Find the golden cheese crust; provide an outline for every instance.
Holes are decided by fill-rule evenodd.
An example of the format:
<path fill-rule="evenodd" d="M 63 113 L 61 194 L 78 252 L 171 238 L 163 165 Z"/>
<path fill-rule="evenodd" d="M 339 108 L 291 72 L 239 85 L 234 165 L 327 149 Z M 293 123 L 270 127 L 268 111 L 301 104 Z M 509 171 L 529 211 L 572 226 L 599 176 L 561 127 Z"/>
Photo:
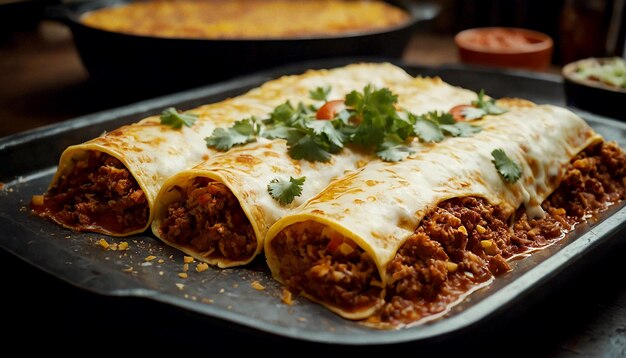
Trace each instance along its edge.
<path fill-rule="evenodd" d="M 404 25 L 409 19 L 409 15 L 401 9 L 381 1 L 309 0 L 275 0 L 187 1 L 169 1 L 139 2 L 123 6 L 101 9 L 88 13 L 83 17 L 82 22 L 89 26 L 106 30 L 137 35 L 174 38 L 223 39 L 293 38 L 312 37 L 323 37 L 356 32 L 372 32 Z"/>

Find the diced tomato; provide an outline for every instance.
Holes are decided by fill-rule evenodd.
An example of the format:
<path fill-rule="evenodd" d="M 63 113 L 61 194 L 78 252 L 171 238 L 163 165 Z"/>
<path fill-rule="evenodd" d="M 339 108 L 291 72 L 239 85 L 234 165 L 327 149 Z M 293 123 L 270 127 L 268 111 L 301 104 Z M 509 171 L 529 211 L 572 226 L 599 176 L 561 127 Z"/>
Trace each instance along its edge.
<path fill-rule="evenodd" d="M 449 113 L 453 115 L 455 121 L 460 122 L 465 121 L 465 115 L 464 117 L 463 112 L 466 108 L 470 108 L 473 106 L 465 104 L 461 104 L 463 105 L 458 105 L 454 107 L 449 110 Z"/>
<path fill-rule="evenodd" d="M 330 241 L 326 248 L 327 252 L 331 253 L 332 254 L 336 252 L 339 247 L 343 242 L 343 238 L 341 235 L 337 234 L 332 236 Z"/>
<path fill-rule="evenodd" d="M 197 202 L 201 205 L 202 205 L 212 200 L 213 197 L 214 196 L 208 193 L 206 193 L 198 197 Z"/>
<path fill-rule="evenodd" d="M 322 107 L 320 107 L 316 114 L 316 119 L 321 120 L 332 120 L 336 114 L 345 109 L 346 107 L 344 100 L 332 100 L 334 101 L 329 101 L 325 103 Z"/>

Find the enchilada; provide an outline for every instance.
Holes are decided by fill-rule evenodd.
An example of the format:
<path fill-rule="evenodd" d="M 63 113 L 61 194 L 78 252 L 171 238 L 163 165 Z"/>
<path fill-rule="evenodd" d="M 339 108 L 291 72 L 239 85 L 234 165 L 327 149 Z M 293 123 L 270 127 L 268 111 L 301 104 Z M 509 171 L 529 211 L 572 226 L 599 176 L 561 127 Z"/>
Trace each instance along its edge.
<path fill-rule="evenodd" d="M 144 231 L 152 221 L 155 198 L 164 181 L 171 176 L 200 163 L 219 151 L 207 147 L 203 139 L 210 135 L 216 127 L 225 127 L 250 116 L 261 116 L 271 112 L 274 108 L 288 99 L 299 101 L 308 98 L 310 89 L 332 82 L 337 91 L 347 87 L 354 88 L 354 83 L 368 77 L 375 85 L 386 86 L 408 81 L 413 78 L 399 68 L 388 64 L 357 64 L 336 69 L 311 71 L 301 75 L 287 76 L 271 81 L 238 97 L 200 107 L 185 113 L 197 115 L 195 122 L 175 128 L 176 123 L 168 125 L 158 116 L 152 116 L 134 124 L 122 127 L 85 143 L 68 147 L 61 156 L 58 169 L 46 194 L 33 197 L 32 206 L 35 212 L 68 228 L 81 231 L 92 231 L 117 236 L 125 236 Z"/>
<path fill-rule="evenodd" d="M 483 131 L 469 138 L 453 138 L 421 149 L 404 161 L 393 163 L 373 163 L 335 182 L 302 206 L 277 222 L 269 231 L 265 244 L 266 258 L 274 277 L 292 290 L 320 303 L 345 318 L 366 319 L 370 322 L 407 323 L 444 313 L 468 293 L 488 283 L 494 276 L 509 270 L 508 259 L 527 250 L 545 245 L 562 237 L 577 223 L 623 199 L 626 182 L 626 155 L 614 144 L 605 142 L 580 118 L 567 110 L 552 106 L 539 106 L 517 101 L 508 101 L 509 111 L 499 116 L 486 117 L 478 122 Z M 507 177 L 506 165 L 519 170 L 519 179 Z M 503 165 L 496 155 L 503 152 L 507 159 Z"/>

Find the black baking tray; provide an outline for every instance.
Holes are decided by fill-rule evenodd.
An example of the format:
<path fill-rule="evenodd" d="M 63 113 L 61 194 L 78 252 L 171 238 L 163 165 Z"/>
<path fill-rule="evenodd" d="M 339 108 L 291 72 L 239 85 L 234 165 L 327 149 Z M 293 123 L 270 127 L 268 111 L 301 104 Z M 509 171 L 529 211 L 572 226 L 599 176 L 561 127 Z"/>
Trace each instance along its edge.
<path fill-rule="evenodd" d="M 107 296 L 136 297 L 158 302 L 181 312 L 193 311 L 216 322 L 274 336 L 313 342 L 348 345 L 376 345 L 405 342 L 434 342 L 461 332 L 465 333 L 525 302 L 541 297 L 538 293 L 578 271 L 576 266 L 599 252 L 609 250 L 620 242 L 626 227 L 626 206 L 622 203 L 613 207 L 591 222 L 580 226 L 563 240 L 526 258 L 513 263 L 514 269 L 453 308 L 444 318 L 416 326 L 394 330 L 377 330 L 340 318 L 322 307 L 299 297 L 291 307 L 280 302 L 281 287 L 272 280 L 261 258 L 245 268 L 220 270 L 212 268 L 202 273 L 195 273 L 192 264 L 188 279 L 181 279 L 176 275 L 182 271 L 183 255 L 158 241 L 149 233 L 118 239 L 97 234 L 72 232 L 29 214 L 28 204 L 32 195 L 43 193 L 50 181 L 60 154 L 65 147 L 91 138 L 103 132 L 157 113 L 169 106 L 185 109 L 238 95 L 268 80 L 284 74 L 300 73 L 310 68 L 330 68 L 356 61 L 341 59 L 297 64 L 239 78 L 233 80 L 102 112 L 0 139 L 0 181 L 6 184 L 0 195 L 0 247 L 56 277 L 80 288 Z M 493 97 L 518 96 L 540 103 L 563 104 L 562 83 L 558 77 L 533 73 L 450 66 L 427 68 L 399 64 L 413 75 L 438 75 L 448 82 L 475 90 L 482 88 Z M 626 148 L 626 124 L 621 122 L 583 112 L 578 112 L 602 135 Z M 128 241 L 131 247 L 125 253 L 104 250 L 96 243 L 103 238 L 110 243 Z M 266 289 L 259 291 L 251 286 L 253 280 L 261 283 Z M 143 259 L 150 255 L 158 256 L 148 266 Z M 157 316 L 160 310 L 150 305 L 154 311 Z"/>

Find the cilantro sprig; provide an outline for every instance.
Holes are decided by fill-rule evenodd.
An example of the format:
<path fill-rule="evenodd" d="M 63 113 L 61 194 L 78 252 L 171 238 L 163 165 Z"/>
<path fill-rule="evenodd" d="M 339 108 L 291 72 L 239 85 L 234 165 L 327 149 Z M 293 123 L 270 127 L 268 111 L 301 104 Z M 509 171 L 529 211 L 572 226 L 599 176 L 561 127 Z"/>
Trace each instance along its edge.
<path fill-rule="evenodd" d="M 305 181 L 307 177 L 296 178 L 290 177 L 290 179 L 288 180 L 276 178 L 270 181 L 267 187 L 269 194 L 282 205 L 286 205 L 291 203 L 294 199 L 302 194 L 302 188 Z"/>
<path fill-rule="evenodd" d="M 513 183 L 520 179 L 522 172 L 521 166 L 514 161 L 501 149 L 496 149 L 491 152 L 493 158 L 492 162 L 495 166 L 498 172 L 506 182 Z"/>
<path fill-rule="evenodd" d="M 331 87 L 329 86 L 325 86 L 327 87 L 317 87 L 314 89 L 309 91 L 310 98 L 314 100 L 323 101 L 327 101 L 328 99 L 328 95 L 329 95 L 331 91 Z"/>
<path fill-rule="evenodd" d="M 507 110 L 496 105 L 495 100 L 493 99 L 486 100 L 484 91 L 482 88 L 478 95 L 477 101 L 472 101 L 472 105 L 470 108 L 469 106 L 463 109 L 462 114 L 466 120 L 470 120 L 482 118 L 484 116 L 489 114 L 494 115 L 498 115 L 507 112 Z"/>
<path fill-rule="evenodd" d="M 316 109 L 300 104 L 294 106 L 289 102 L 285 102 L 277 107 L 270 115 L 268 119 L 264 121 L 265 127 L 260 136 L 270 139 L 278 138 L 287 140 L 288 149 L 290 156 L 295 159 L 304 159 L 310 161 L 326 162 L 330 160 L 332 155 L 338 152 L 343 148 L 344 142 L 344 136 L 337 128 L 342 124 L 341 120 L 325 121 L 320 121 L 315 119 Z"/>
<path fill-rule="evenodd" d="M 171 127 L 175 129 L 180 129 L 184 125 L 188 127 L 192 126 L 198 118 L 197 114 L 189 113 L 179 113 L 174 107 L 169 107 L 162 112 L 160 116 L 160 123 Z"/>
<path fill-rule="evenodd" d="M 362 91 L 352 91 L 345 96 L 345 104 L 347 108 L 337 112 L 331 120 L 317 120 L 316 115 L 319 105 L 292 104 L 288 101 L 276 107 L 266 119 L 243 125 L 238 122 L 232 127 L 227 129 L 216 129 L 211 136 L 206 139 L 208 146 L 223 150 L 253 141 L 259 136 L 270 139 L 280 138 L 287 140 L 288 152 L 292 158 L 312 161 L 327 162 L 346 145 L 350 144 L 373 152 L 384 161 L 401 161 L 414 152 L 410 146 L 415 137 L 426 143 L 440 142 L 448 136 L 454 137 L 467 136 L 480 132 L 480 127 L 464 122 L 456 122 L 453 116 L 448 113 L 434 111 L 418 115 L 397 108 L 398 97 L 386 88 L 377 89 L 368 84 Z M 310 98 L 326 102 L 331 87 L 318 87 L 310 92 Z M 478 101 L 485 102 L 481 94 Z"/>
<path fill-rule="evenodd" d="M 205 138 L 207 146 L 214 147 L 219 150 L 224 151 L 231 149 L 234 145 L 240 145 L 255 141 L 256 141 L 256 137 L 260 131 L 260 126 L 255 117 L 248 118 L 238 121 L 230 128 L 216 128 L 210 137 Z"/>

